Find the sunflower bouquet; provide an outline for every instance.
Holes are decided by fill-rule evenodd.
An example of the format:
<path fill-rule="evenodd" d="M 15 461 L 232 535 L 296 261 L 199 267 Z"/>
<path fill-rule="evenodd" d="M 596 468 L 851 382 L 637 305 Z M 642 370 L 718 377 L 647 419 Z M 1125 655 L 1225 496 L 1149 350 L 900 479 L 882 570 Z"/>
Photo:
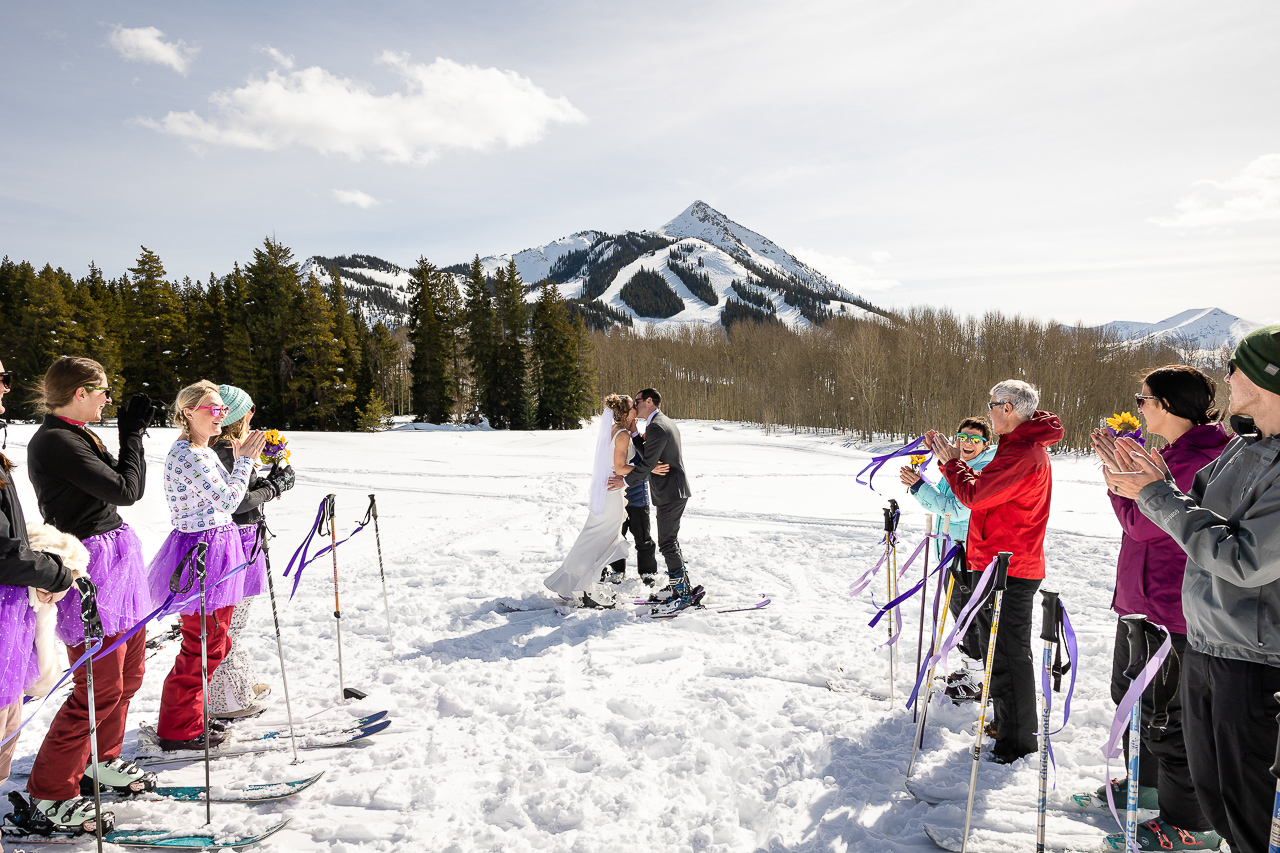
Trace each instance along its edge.
<path fill-rule="evenodd" d="M 291 453 L 288 447 L 288 441 L 278 430 L 270 429 L 265 432 L 265 445 L 260 457 L 260 461 L 263 466 L 271 466 L 276 465 L 282 467 L 289 463 Z"/>
<path fill-rule="evenodd" d="M 928 457 L 924 454 L 914 454 L 909 457 L 909 462 L 912 469 L 918 472 L 925 463 Z"/>
<path fill-rule="evenodd" d="M 1105 419 L 1106 429 L 1111 435 L 1118 438 L 1123 437 L 1132 439 L 1141 445 L 1145 445 L 1140 422 L 1131 412 L 1124 411 Z"/>

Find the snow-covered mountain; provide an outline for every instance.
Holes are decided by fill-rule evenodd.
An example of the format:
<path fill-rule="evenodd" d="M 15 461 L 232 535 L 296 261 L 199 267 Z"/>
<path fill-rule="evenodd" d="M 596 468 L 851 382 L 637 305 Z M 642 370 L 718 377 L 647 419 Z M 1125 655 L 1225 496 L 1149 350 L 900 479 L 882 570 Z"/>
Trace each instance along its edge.
<path fill-rule="evenodd" d="M 804 263 L 772 241 L 726 217 L 700 200 L 658 229 L 613 234 L 588 229 L 512 254 L 491 255 L 480 260 L 488 277 L 514 260 L 522 280 L 529 286 L 528 300 L 537 299 L 539 282 L 551 280 L 593 328 L 621 324 L 641 326 L 688 323 L 727 324 L 745 319 L 781 323 L 794 328 L 818 323 L 835 314 L 862 316 L 885 313 Z M 364 306 L 368 319 L 398 326 L 407 316 L 409 274 L 404 268 L 369 255 L 308 258 L 303 271 L 338 269 L 351 297 Z"/>
<path fill-rule="evenodd" d="M 1241 338 L 1261 325 L 1216 308 L 1188 310 L 1155 323 L 1147 323 L 1127 321 L 1114 321 L 1095 328 L 1115 332 L 1122 341 L 1134 341 L 1163 338 L 1172 341 L 1195 343 L 1203 350 L 1215 350 L 1224 346 L 1233 347 Z"/>

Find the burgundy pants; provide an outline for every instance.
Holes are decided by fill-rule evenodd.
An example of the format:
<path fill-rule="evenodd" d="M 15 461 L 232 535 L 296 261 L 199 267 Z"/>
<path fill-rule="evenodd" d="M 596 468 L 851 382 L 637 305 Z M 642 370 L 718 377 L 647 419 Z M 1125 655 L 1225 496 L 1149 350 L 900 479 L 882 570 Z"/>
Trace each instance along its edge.
<path fill-rule="evenodd" d="M 189 740 L 202 736 L 204 729 L 202 708 L 205 685 L 201 672 L 200 618 L 198 614 L 182 614 L 181 619 L 182 646 L 172 668 L 164 683 L 157 732 L 161 738 L 176 740 Z M 211 675 L 229 652 L 230 640 L 228 630 L 235 605 L 229 605 L 206 615 L 207 674 Z"/>
<path fill-rule="evenodd" d="M 87 672 L 83 665 L 74 672 L 72 693 L 55 717 L 42 743 L 28 781 L 27 790 L 34 799 L 63 800 L 79 796 L 81 779 L 90 763 L 91 755 Z M 139 631 L 123 645 L 104 657 L 93 661 L 95 713 L 99 760 L 104 761 L 120 755 L 130 701 L 142 684 L 145 667 L 146 631 Z M 84 655 L 85 645 L 67 646 L 71 663 Z M 103 647 L 110 646 L 119 635 L 106 638 Z"/>

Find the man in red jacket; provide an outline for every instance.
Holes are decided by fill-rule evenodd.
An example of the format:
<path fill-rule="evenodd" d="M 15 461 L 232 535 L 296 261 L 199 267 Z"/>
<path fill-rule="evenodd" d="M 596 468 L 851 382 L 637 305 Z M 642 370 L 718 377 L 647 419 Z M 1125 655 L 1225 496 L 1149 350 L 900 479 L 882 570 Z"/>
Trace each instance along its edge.
<path fill-rule="evenodd" d="M 994 432 L 1000 436 L 994 459 L 980 471 L 975 471 L 959 459 L 959 452 L 946 436 L 930 431 L 925 442 L 936 455 L 944 477 L 959 501 L 972 510 L 967 541 L 969 568 L 983 572 L 1001 550 L 1011 552 L 1006 593 L 1003 597 L 999 631 L 990 677 L 995 733 L 992 756 L 997 763 L 1009 763 L 1037 750 L 1034 667 L 1031 646 L 1031 628 L 1034 596 L 1045 575 L 1044 539 L 1048 521 L 1052 487 L 1052 474 L 1047 449 L 1062 439 L 1064 432 L 1057 415 L 1037 410 L 1039 391 L 1021 380 L 1006 380 L 991 388 L 989 407 Z M 993 614 L 990 602 L 977 616 L 980 635 L 988 637 Z"/>

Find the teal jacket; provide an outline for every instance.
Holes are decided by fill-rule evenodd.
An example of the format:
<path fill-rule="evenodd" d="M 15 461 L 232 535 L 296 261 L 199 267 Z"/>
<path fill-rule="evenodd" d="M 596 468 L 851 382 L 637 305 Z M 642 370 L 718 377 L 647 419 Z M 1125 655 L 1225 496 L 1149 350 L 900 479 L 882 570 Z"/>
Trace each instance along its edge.
<path fill-rule="evenodd" d="M 953 543 L 964 543 L 966 539 L 971 510 L 959 501 L 944 478 L 935 487 L 921 480 L 909 491 L 918 503 L 928 512 L 934 514 L 934 533 L 940 535 L 943 531 L 945 513 L 951 513 L 951 518 L 949 531 Z M 981 470 L 995 457 L 996 446 L 990 446 L 967 464 L 972 469 L 976 471 Z M 940 559 L 944 556 L 942 552 L 943 540 L 935 540 L 935 558 Z"/>

